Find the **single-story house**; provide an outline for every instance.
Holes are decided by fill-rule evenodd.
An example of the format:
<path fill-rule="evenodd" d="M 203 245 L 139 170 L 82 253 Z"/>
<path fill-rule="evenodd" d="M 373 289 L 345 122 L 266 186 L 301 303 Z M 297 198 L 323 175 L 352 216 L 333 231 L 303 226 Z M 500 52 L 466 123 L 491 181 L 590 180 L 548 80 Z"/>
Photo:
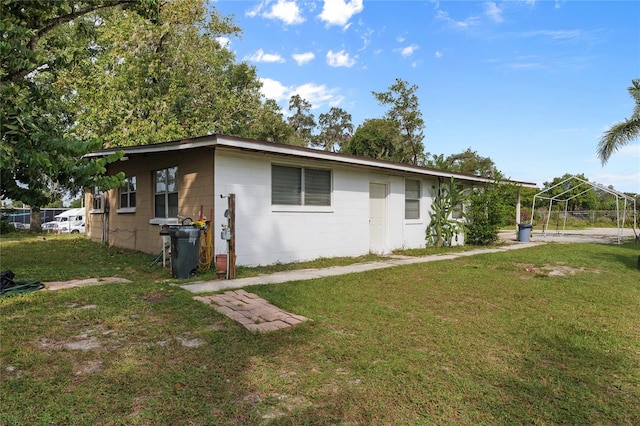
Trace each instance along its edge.
<path fill-rule="evenodd" d="M 306 148 L 221 135 L 213 135 L 158 144 L 105 149 L 92 153 L 87 157 L 106 156 L 118 151 L 125 151 L 123 159 L 108 165 L 107 174 L 125 173 L 126 186 L 101 193 L 95 189 L 86 192 L 86 232 L 90 238 L 110 245 L 156 254 L 164 249 L 159 225 L 181 224 L 180 216 L 197 220 L 201 214 L 213 222 L 215 254 L 227 252 L 227 241 L 220 236 L 223 226 L 227 224 L 228 194 L 235 194 L 235 252 L 237 265 L 253 266 L 315 259 L 321 257 L 356 256 L 371 252 L 386 253 L 399 248 L 419 248 L 425 246 L 425 232 L 430 219 L 431 206 L 438 179 L 455 178 L 457 182 L 469 187 L 490 182 L 488 178 Z M 534 183 L 511 181 L 523 187 L 535 187 Z"/>

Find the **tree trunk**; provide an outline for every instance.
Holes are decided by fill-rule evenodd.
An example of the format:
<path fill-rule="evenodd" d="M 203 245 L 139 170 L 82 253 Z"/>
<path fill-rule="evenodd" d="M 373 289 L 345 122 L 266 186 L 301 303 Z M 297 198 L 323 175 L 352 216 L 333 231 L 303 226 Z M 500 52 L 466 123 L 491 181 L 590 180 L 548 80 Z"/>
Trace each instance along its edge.
<path fill-rule="evenodd" d="M 42 231 L 42 225 L 41 220 L 40 207 L 31 207 L 30 220 L 30 231 L 37 233 L 41 233 Z"/>

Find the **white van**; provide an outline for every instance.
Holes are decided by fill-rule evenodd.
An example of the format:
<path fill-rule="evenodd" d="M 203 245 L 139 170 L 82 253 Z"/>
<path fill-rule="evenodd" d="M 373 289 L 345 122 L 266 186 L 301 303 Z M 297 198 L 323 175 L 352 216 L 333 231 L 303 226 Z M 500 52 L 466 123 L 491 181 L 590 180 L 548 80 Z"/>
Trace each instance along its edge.
<path fill-rule="evenodd" d="M 84 222 L 85 208 L 77 208 L 68 210 L 58 215 L 54 216 L 54 221 L 44 224 L 43 227 L 53 232 L 62 233 L 71 233 L 84 232 Z"/>

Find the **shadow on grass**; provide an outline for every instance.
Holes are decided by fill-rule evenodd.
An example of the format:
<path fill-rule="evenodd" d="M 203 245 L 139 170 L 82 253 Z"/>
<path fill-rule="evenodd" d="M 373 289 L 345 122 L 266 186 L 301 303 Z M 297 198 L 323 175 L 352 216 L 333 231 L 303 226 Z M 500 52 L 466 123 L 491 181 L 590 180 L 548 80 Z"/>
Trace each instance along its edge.
<path fill-rule="evenodd" d="M 206 305 L 193 300 L 190 293 L 165 285 L 139 282 L 130 284 L 112 284 L 96 287 L 36 293 L 3 300 L 1 305 L 3 336 L 0 360 L 3 370 L 0 398 L 7 424 L 204 424 L 228 425 L 249 424 L 306 424 L 310 418 L 322 424 L 336 423 L 343 417 L 340 401 L 348 397 L 344 390 L 332 388 L 319 399 L 309 399 L 295 391 L 308 385 L 287 374 L 287 360 L 302 358 L 306 344 L 315 331 L 303 325 L 289 332 L 252 334 Z M 88 348 L 77 349 L 84 342 Z"/>
<path fill-rule="evenodd" d="M 599 253 L 601 260 L 618 264 L 623 265 L 628 268 L 640 272 L 640 243 L 632 242 L 628 242 L 620 245 L 614 244 L 610 246 L 615 248 L 608 252 L 603 252 Z"/>
<path fill-rule="evenodd" d="M 617 380 L 637 363 L 630 354 L 623 351 L 606 331 L 567 326 L 562 334 L 546 335 L 537 332 L 530 336 L 529 349 L 523 356 L 519 370 L 498 383 L 504 396 L 502 401 L 493 401 L 491 410 L 497 419 L 502 419 L 507 423 L 514 418 L 525 418 L 536 419 L 536 423 L 561 424 L 640 424 L 640 393 L 633 383 Z"/>

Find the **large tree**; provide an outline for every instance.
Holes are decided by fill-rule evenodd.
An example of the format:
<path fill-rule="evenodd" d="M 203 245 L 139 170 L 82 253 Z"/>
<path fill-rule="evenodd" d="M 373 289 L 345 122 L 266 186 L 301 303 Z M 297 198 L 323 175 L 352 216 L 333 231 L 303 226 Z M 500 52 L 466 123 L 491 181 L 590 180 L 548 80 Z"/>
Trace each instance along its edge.
<path fill-rule="evenodd" d="M 416 165 L 420 164 L 424 159 L 424 147 L 423 143 L 425 126 L 419 106 L 419 101 L 416 93 L 419 87 L 411 84 L 401 79 L 397 78 L 394 84 L 390 86 L 386 92 L 372 92 L 377 101 L 384 106 L 389 106 L 389 110 L 385 113 L 385 119 L 396 121 L 400 130 L 402 137 L 402 142 L 408 149 L 411 154 L 410 158 L 401 161 Z"/>
<path fill-rule="evenodd" d="M 104 187 L 117 184 L 120 177 L 100 178 L 106 163 L 115 159 L 83 160 L 82 155 L 101 146 L 99 141 L 67 138 L 65 133 L 74 119 L 64 107 L 63 93 L 57 83 L 61 73 L 91 53 L 95 45 L 95 12 L 119 7 L 128 9 L 127 13 L 156 18 L 157 0 L 64 0 L 45 2 L 26 2 L 18 0 L 5 0 L 0 5 L 2 32 L 0 43 L 1 66 L 0 71 L 0 133 L 0 196 L 25 203 L 32 207 L 32 230 L 40 230 L 39 208 L 54 198 L 56 190 L 98 185 Z"/>
<path fill-rule="evenodd" d="M 620 148 L 630 142 L 638 138 L 640 134 L 640 79 L 634 79 L 631 86 L 628 89 L 629 93 L 636 103 L 633 111 L 631 117 L 615 124 L 603 134 L 599 142 L 597 149 L 597 154 L 603 165 L 607 163 L 611 155 Z"/>
<path fill-rule="evenodd" d="M 335 152 L 341 150 L 343 146 L 347 144 L 352 136 L 353 132 L 352 116 L 343 109 L 336 107 L 332 107 L 328 113 L 320 114 L 318 122 L 319 133 L 315 139 L 314 145 L 318 146 L 327 151 Z"/>
<path fill-rule="evenodd" d="M 281 114 L 275 114 L 271 104 L 263 104 L 260 93 L 261 84 L 257 77 L 255 68 L 243 62 L 236 63 L 234 53 L 226 47 L 223 41 L 240 34 L 240 30 L 231 19 L 220 15 L 213 6 L 204 4 L 202 0 L 181 0 L 163 3 L 160 9 L 161 24 L 155 25 L 137 16 L 116 9 L 104 15 L 97 28 L 99 35 L 96 54 L 69 70 L 66 85 L 69 100 L 78 106 L 75 133 L 83 137 L 101 137 L 107 146 L 121 146 L 159 142 L 214 133 L 241 136 L 261 135 L 263 139 L 280 137 L 283 120 Z M 268 128 L 273 128 L 276 134 L 268 134 Z"/>
<path fill-rule="evenodd" d="M 426 161 L 426 166 L 440 169 L 453 171 L 472 175 L 498 179 L 501 175 L 491 157 L 484 157 L 480 155 L 475 151 L 468 147 L 466 150 L 460 153 L 452 154 L 446 157 L 442 154 L 438 155 L 433 155 Z"/>
<path fill-rule="evenodd" d="M 297 94 L 290 97 L 289 108 L 291 114 L 288 118 L 288 123 L 292 128 L 294 132 L 293 138 L 289 141 L 292 145 L 307 146 L 312 145 L 313 139 L 312 131 L 316 126 L 315 117 L 311 112 L 312 104 L 303 98 Z"/>
<path fill-rule="evenodd" d="M 357 128 L 353 136 L 346 145 L 345 144 L 340 152 L 356 155 L 373 158 L 407 163 L 411 156 L 411 152 L 403 143 L 403 138 L 398 127 L 398 122 L 394 120 L 378 118 L 380 119 L 367 119 Z"/>

